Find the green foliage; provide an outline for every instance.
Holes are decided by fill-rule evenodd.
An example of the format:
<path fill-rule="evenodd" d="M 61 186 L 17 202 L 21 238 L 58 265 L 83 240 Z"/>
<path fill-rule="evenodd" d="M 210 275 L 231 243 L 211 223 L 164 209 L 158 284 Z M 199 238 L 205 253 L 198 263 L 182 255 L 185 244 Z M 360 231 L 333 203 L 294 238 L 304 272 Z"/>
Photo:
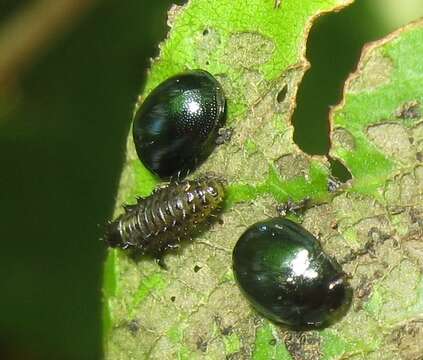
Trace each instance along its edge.
<path fill-rule="evenodd" d="M 275 337 L 274 333 L 277 333 L 274 326 L 267 322 L 257 330 L 254 347 L 254 350 L 252 358 L 255 360 L 291 360 L 292 358 L 281 340 L 276 338 Z"/>
<path fill-rule="evenodd" d="M 341 354 L 353 354 L 360 350 L 359 358 L 380 358 L 392 352 L 394 358 L 413 358 L 422 355 L 417 340 L 405 332 L 406 328 L 421 332 L 421 326 L 416 321 L 422 314 L 423 294 L 421 290 L 423 285 L 421 255 L 421 222 L 423 199 L 423 171 L 421 153 L 423 143 L 421 106 L 423 99 L 423 67 L 420 59 L 423 55 L 423 20 L 397 31 L 383 40 L 370 44 L 365 48 L 357 70 L 348 80 L 344 92 L 344 101 L 332 113 L 333 129 L 332 136 L 333 142 L 332 155 L 339 158 L 351 172 L 353 179 L 343 202 L 349 196 L 354 207 L 344 213 L 351 219 L 338 222 L 339 233 L 352 243 L 360 244 L 367 235 L 367 244 L 372 244 L 374 261 L 367 255 L 360 261 L 354 261 L 354 280 L 357 298 L 347 319 L 334 327 L 340 336 L 334 337 L 333 329 L 324 331 L 327 351 L 335 358 Z M 347 327 L 348 317 L 360 324 L 360 334 L 353 334 Z M 367 210 L 363 207 L 366 202 L 370 206 Z"/>
<path fill-rule="evenodd" d="M 294 144 L 289 120 L 294 108 L 297 87 L 308 65 L 303 55 L 310 24 L 319 14 L 346 6 L 350 1 L 315 0 L 299 5 L 297 1 L 285 0 L 276 8 L 273 1 L 219 1 L 193 0 L 184 6 L 172 8 L 169 13 L 171 29 L 167 40 L 161 45 L 159 57 L 153 61 L 150 74 L 141 101 L 152 88 L 168 77 L 186 69 L 203 68 L 216 76 L 224 88 L 228 100 L 229 122 L 236 130 L 230 143 L 220 146 L 196 173 L 213 172 L 225 176 L 229 184 L 222 225 L 218 224 L 179 251 L 165 258 L 170 271 L 164 271 L 147 258 L 134 262 L 122 251 L 111 249 L 106 263 L 104 293 L 106 357 L 110 359 L 149 358 L 199 358 L 218 359 L 236 355 L 258 359 L 285 359 L 321 355 L 325 360 L 347 356 L 354 358 L 380 358 L 387 350 L 400 355 L 405 351 L 418 351 L 412 337 L 401 331 L 402 326 L 416 327 L 423 308 L 421 265 L 417 255 L 421 249 L 416 233 L 421 213 L 423 173 L 421 164 L 422 124 L 419 105 L 422 101 L 422 85 L 423 32 L 421 24 L 415 24 L 367 48 L 357 71 L 347 83 L 344 102 L 333 112 L 332 156 L 341 160 L 353 174 L 352 182 L 335 195 L 327 193 L 328 171 L 326 159 L 304 155 Z M 286 337 L 289 331 L 259 319 L 243 298 L 231 276 L 231 250 L 245 228 L 255 222 L 276 215 L 275 206 L 289 199 L 300 200 L 308 196 L 319 205 L 307 211 L 302 219 L 305 227 L 315 234 L 320 234 L 323 245 L 330 254 L 345 262 L 345 269 L 353 274 L 354 302 L 347 316 L 332 327 L 318 332 L 305 332 L 296 353 L 289 355 Z M 136 195 L 148 195 L 157 182 L 139 162 L 129 138 L 127 159 L 122 176 L 116 207 L 117 215 L 123 202 L 133 202 Z M 400 334 L 402 342 L 392 341 L 394 331 Z M 281 100 L 277 95 L 285 89 L 287 95 Z M 311 351 L 303 346 L 312 340 Z M 138 323 L 136 331 L 129 324 Z"/>

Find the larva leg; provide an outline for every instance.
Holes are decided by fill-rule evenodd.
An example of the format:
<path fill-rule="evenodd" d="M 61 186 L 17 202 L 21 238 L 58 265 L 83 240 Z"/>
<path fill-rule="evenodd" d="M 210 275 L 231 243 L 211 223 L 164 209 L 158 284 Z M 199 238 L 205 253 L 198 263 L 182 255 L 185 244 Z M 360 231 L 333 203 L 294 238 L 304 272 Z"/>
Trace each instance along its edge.
<path fill-rule="evenodd" d="M 168 269 L 168 267 L 165 262 L 164 258 L 165 254 L 164 251 L 161 251 L 154 254 L 153 257 L 155 261 L 162 269 L 167 271 Z"/>
<path fill-rule="evenodd" d="M 123 208 L 126 214 L 127 213 L 128 213 L 133 211 L 137 209 L 138 207 L 138 205 L 136 204 L 125 204 L 124 203 Z"/>

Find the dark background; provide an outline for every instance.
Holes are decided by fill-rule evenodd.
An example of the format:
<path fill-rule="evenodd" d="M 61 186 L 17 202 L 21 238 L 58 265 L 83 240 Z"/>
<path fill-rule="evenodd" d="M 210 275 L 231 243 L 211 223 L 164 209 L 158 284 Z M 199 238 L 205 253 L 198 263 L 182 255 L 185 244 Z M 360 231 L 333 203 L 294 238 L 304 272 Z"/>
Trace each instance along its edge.
<path fill-rule="evenodd" d="M 104 1 L 75 23 L 70 30 L 58 36 L 21 76 L 17 85 L 9 92 L 0 92 L 0 290 L 0 359 L 100 359 L 102 355 L 101 345 L 101 295 L 102 265 L 105 254 L 104 244 L 100 242 L 101 226 L 111 215 L 124 156 L 125 143 L 133 105 L 145 78 L 150 58 L 157 54 L 157 43 L 164 38 L 166 31 L 166 12 L 172 1 L 126 0 L 128 1 Z M 298 108 L 294 116 L 295 140 L 306 152 L 323 154 L 328 150 L 327 121 L 328 106 L 339 101 L 341 87 L 346 75 L 353 70 L 363 43 L 383 36 L 396 25 L 383 22 L 383 14 L 370 7 L 371 0 L 358 0 L 355 5 L 337 14 L 328 15 L 319 19 L 309 39 L 308 57 L 314 68 L 306 75 L 298 96 Z M 0 1 L 0 22 L 16 14 L 28 1 Z M 415 14 L 423 14 L 423 6 Z"/>

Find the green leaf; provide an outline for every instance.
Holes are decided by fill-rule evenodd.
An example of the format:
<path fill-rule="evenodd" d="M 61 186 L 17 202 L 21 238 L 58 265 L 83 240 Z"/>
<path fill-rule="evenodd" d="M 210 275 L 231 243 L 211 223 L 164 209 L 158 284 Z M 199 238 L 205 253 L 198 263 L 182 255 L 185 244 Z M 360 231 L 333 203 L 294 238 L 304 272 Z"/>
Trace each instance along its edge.
<path fill-rule="evenodd" d="M 422 302 L 421 263 L 416 259 L 421 247 L 410 239 L 415 226 L 411 219 L 421 192 L 423 178 L 421 168 L 417 167 L 418 147 L 423 143 L 420 119 L 392 119 L 388 123 L 400 124 L 415 137 L 413 167 L 410 154 L 398 160 L 383 147 L 376 125 L 380 125 L 408 101 L 421 101 L 422 90 L 418 86 L 422 42 L 421 25 L 414 25 L 369 48 L 366 54 L 378 51 L 389 60 L 389 71 L 386 75 L 378 62 L 369 75 L 380 74 L 389 80 L 349 81 L 345 93 L 345 102 L 333 112 L 333 156 L 339 158 L 350 170 L 353 176 L 352 185 L 335 196 L 327 192 L 328 164 L 324 158 L 307 156 L 293 143 L 290 117 L 294 109 L 297 86 L 308 66 L 304 56 L 306 40 L 312 21 L 322 13 L 339 9 L 351 1 L 318 0 L 299 3 L 293 0 L 283 0 L 278 8 L 272 0 L 224 1 L 193 0 L 183 7 L 173 7 L 169 13 L 170 32 L 151 68 L 146 85 L 137 106 L 156 85 L 170 76 L 188 69 L 202 68 L 209 71 L 221 82 L 228 100 L 229 124 L 236 129 L 230 142 L 219 147 L 195 174 L 213 172 L 224 176 L 229 183 L 222 224 L 217 224 L 180 250 L 166 256 L 167 272 L 147 257 L 135 262 L 123 251 L 110 249 L 105 268 L 104 319 L 106 359 L 154 358 L 221 359 L 227 356 L 261 359 L 269 358 L 286 359 L 320 355 L 327 360 L 346 356 L 361 358 L 377 357 L 387 347 L 400 353 L 401 344 L 396 347 L 390 336 L 404 324 L 413 325 L 421 314 Z M 276 215 L 275 205 L 288 199 L 300 200 L 308 196 L 318 205 L 306 212 L 303 219 L 304 226 L 315 234 L 321 234 L 321 240 L 328 253 L 346 261 L 345 269 L 353 274 L 352 284 L 355 289 L 354 303 L 346 317 L 329 329 L 294 334 L 260 319 L 240 293 L 231 274 L 231 250 L 242 232 L 255 221 Z M 147 196 L 156 185 L 156 180 L 139 162 L 129 136 L 127 158 L 120 184 L 115 216 L 121 212 L 121 203 L 134 202 L 136 196 Z M 395 98 L 391 92 L 382 103 L 383 89 L 388 85 L 402 93 L 402 101 L 384 112 L 378 107 Z M 391 206 L 401 206 L 405 211 L 390 213 Z M 362 253 L 362 249 L 372 250 L 376 259 Z M 354 78 L 358 79 L 364 65 L 360 65 Z M 408 64 L 398 66 L 405 57 Z M 411 46 L 414 62 L 409 60 Z M 403 341 L 411 341 L 411 335 Z"/>
<path fill-rule="evenodd" d="M 267 322 L 263 326 L 258 329 L 256 334 L 253 354 L 252 359 L 255 360 L 291 360 L 292 358 L 290 355 L 281 339 L 278 338 L 277 331 L 274 326 Z"/>
<path fill-rule="evenodd" d="M 423 21 L 419 21 L 365 47 L 356 72 L 350 76 L 345 86 L 343 102 L 332 111 L 332 145 L 331 154 L 345 164 L 353 176 L 350 189 L 333 200 L 331 209 L 332 221 L 337 224 L 337 237 L 344 248 L 339 254 L 351 255 L 351 248 L 369 248 L 368 253 L 348 262 L 343 268 L 353 274 L 352 283 L 355 289 L 355 296 L 352 308 L 344 320 L 322 332 L 324 358 L 330 359 L 342 356 L 364 359 L 397 358 L 418 358 L 421 354 L 421 341 L 414 334 L 422 331 L 423 299 L 422 255 L 423 173 L 422 159 L 423 141 L 423 126 L 421 108 L 423 96 Z"/>

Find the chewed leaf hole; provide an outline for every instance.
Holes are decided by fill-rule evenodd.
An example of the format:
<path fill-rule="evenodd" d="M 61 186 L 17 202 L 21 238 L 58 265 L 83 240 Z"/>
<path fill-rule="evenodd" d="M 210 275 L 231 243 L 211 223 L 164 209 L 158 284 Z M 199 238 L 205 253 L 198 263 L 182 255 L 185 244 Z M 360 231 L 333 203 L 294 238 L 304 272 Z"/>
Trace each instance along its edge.
<path fill-rule="evenodd" d="M 371 0 L 358 1 L 339 12 L 327 14 L 316 20 L 308 37 L 306 57 L 311 65 L 310 70 L 305 75 L 299 87 L 296 100 L 297 105 L 291 121 L 294 126 L 294 141 L 303 151 L 309 154 L 327 154 L 330 148 L 329 127 L 329 117 L 330 107 L 340 102 L 342 98 L 342 88 L 347 77 L 355 68 L 364 44 L 381 37 L 390 32 L 386 28 L 374 26 L 377 21 L 374 16 L 369 10 Z M 363 32 L 362 29 L 370 29 Z"/>
<path fill-rule="evenodd" d="M 278 103 L 283 103 L 285 101 L 288 90 L 288 88 L 286 84 L 285 84 L 283 88 L 278 92 L 276 99 Z"/>
<path fill-rule="evenodd" d="M 334 178 L 343 183 L 344 183 L 352 179 L 352 176 L 350 172 L 339 160 L 335 159 L 329 158 L 331 174 Z"/>

